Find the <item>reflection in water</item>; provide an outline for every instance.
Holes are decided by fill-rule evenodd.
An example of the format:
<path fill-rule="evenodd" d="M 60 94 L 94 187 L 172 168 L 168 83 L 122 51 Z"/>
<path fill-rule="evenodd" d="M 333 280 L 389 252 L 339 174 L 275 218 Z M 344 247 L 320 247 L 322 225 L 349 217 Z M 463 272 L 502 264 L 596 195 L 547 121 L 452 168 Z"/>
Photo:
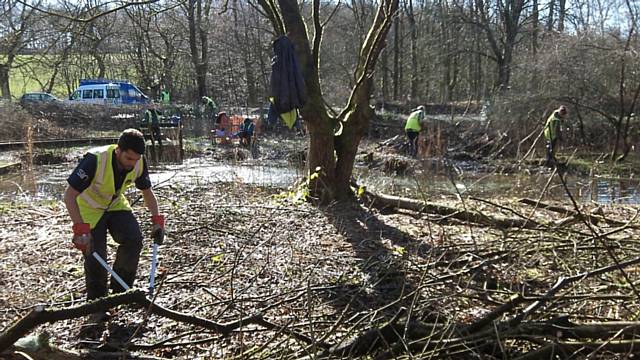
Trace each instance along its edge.
<path fill-rule="evenodd" d="M 550 173 L 542 173 L 534 175 L 520 174 L 503 175 L 482 173 L 471 171 L 452 171 L 449 175 L 439 166 L 429 166 L 413 176 L 381 176 L 379 172 L 371 172 L 365 168 L 356 168 L 354 175 L 359 183 L 377 192 L 437 201 L 441 197 L 451 197 L 460 194 L 464 196 L 476 196 L 484 198 L 501 197 L 527 197 L 537 199 L 549 180 Z M 304 175 L 303 170 L 289 166 L 285 163 L 264 165 L 259 162 L 252 164 L 232 164 L 216 162 L 209 158 L 188 159 L 183 165 L 168 165 L 161 168 L 152 169 L 152 181 L 156 186 L 172 183 L 203 185 L 218 182 L 233 182 L 285 188 L 293 184 Z M 66 179 L 76 164 L 72 163 L 46 166 L 35 166 L 34 170 L 7 176 L 0 176 L 0 201 L 18 200 L 61 200 L 66 183 Z M 586 202 L 629 204 L 639 204 L 638 181 L 595 178 L 568 177 L 567 182 L 572 194 L 577 201 Z M 567 200 L 567 195 L 556 175 L 543 196 L 543 200 Z"/>
<path fill-rule="evenodd" d="M 188 159 L 183 165 L 171 165 L 151 169 L 151 179 L 154 186 L 170 183 L 201 185 L 218 182 L 235 182 L 263 186 L 286 187 L 291 185 L 303 176 L 302 170 L 284 165 L 279 166 L 273 165 L 268 166 L 257 164 L 235 165 L 215 162 L 207 158 Z M 44 166 L 34 166 L 34 170 L 0 177 L 0 201 L 21 200 L 61 200 L 67 184 L 66 180 L 77 163 L 73 162 L 64 164 Z"/>
<path fill-rule="evenodd" d="M 435 200 L 439 197 L 447 197 L 459 195 L 475 196 L 484 198 L 519 197 L 539 198 L 548 181 L 549 185 L 544 193 L 543 200 L 567 200 L 568 196 L 557 175 L 549 182 L 550 173 L 543 173 L 535 175 L 521 174 L 510 174 L 506 175 L 471 172 L 458 173 L 446 175 L 441 172 L 422 171 L 412 176 L 388 176 L 384 177 L 372 176 L 366 168 L 357 170 L 359 183 L 377 191 L 401 196 Z M 572 176 L 567 176 L 566 180 L 569 190 L 576 201 L 583 202 L 596 202 L 600 204 L 616 203 L 621 204 L 640 204 L 640 195 L 638 191 L 638 181 L 600 178 L 589 179 Z"/>
<path fill-rule="evenodd" d="M 593 179 L 590 184 L 588 195 L 589 199 L 595 202 L 603 204 L 606 203 L 629 204 L 638 204 L 640 199 L 640 195 L 638 192 L 638 182 L 625 179 L 616 181 L 605 179 Z"/>

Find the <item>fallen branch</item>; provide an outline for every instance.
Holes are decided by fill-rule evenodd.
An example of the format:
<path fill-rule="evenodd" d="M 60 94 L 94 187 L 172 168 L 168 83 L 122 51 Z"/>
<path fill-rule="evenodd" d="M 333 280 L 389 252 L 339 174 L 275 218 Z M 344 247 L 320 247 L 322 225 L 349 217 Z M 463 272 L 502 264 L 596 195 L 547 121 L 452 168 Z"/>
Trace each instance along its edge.
<path fill-rule="evenodd" d="M 640 346 L 640 340 L 613 340 L 615 341 L 591 342 L 565 342 L 549 343 L 536 350 L 530 352 L 522 356 L 515 358 L 515 360 L 543 360 L 556 358 L 556 355 L 562 354 L 566 356 L 570 355 L 573 357 L 578 354 L 583 354 L 587 355 L 597 349 L 604 350 L 620 354 L 635 354 Z"/>
<path fill-rule="evenodd" d="M 543 298 L 534 302 L 509 322 L 511 326 L 517 325 L 525 318 L 544 305 L 546 301 L 564 287 L 577 281 L 591 277 L 598 276 L 613 270 L 620 270 L 626 267 L 640 263 L 640 257 L 638 257 L 627 261 L 603 267 L 590 271 L 577 274 L 573 276 L 559 278 L 556 283 L 543 297 Z"/>
<path fill-rule="evenodd" d="M 540 224 L 528 219 L 510 218 L 498 216 L 491 216 L 483 214 L 479 212 L 464 210 L 429 202 L 422 201 L 382 194 L 374 194 L 365 190 L 365 195 L 373 206 L 384 208 L 398 208 L 422 212 L 433 213 L 454 218 L 458 220 L 501 228 L 516 228 L 537 229 L 542 228 Z"/>
<path fill-rule="evenodd" d="M 3 332 L 0 336 L 0 353 L 7 349 L 19 339 L 40 325 L 65 320 L 86 316 L 99 311 L 104 311 L 124 304 L 134 304 L 145 308 L 149 308 L 151 313 L 177 321 L 199 326 L 220 333 L 225 336 L 236 329 L 252 323 L 257 324 L 263 316 L 258 314 L 232 322 L 224 324 L 217 323 L 210 320 L 174 311 L 153 303 L 146 297 L 146 293 L 140 289 L 104 297 L 79 306 L 53 310 L 48 310 L 42 305 L 38 305 L 34 309 Z"/>
<path fill-rule="evenodd" d="M 404 329 L 404 324 L 398 321 L 402 315 L 406 314 L 406 309 L 401 308 L 396 315 L 381 327 L 368 330 L 345 345 L 328 349 L 318 356 L 321 358 L 329 357 L 331 358 L 335 357 L 342 358 L 347 357 L 351 358 L 361 356 L 372 353 L 383 345 L 395 343 L 399 339 L 403 337 Z"/>
<path fill-rule="evenodd" d="M 590 223 L 597 224 L 600 222 L 605 222 L 610 225 L 614 225 L 619 226 L 626 225 L 622 222 L 604 218 L 603 216 L 599 216 L 591 214 L 580 214 L 573 210 L 569 209 L 563 207 L 555 206 L 527 198 L 519 199 L 519 202 L 528 205 L 532 206 L 536 206 L 539 208 L 562 214 L 565 216 L 572 216 L 577 219 L 581 219 L 584 218 L 588 219 Z"/>

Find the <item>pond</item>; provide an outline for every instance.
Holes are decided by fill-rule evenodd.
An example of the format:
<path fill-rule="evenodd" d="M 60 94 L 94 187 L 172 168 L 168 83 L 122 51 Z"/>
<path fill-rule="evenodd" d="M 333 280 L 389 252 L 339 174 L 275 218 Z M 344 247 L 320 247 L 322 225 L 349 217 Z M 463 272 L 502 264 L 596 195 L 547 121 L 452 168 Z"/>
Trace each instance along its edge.
<path fill-rule="evenodd" d="M 423 169 L 418 169 L 412 176 L 394 176 L 384 175 L 375 170 L 357 167 L 354 174 L 359 184 L 367 186 L 371 191 L 436 201 L 440 198 L 449 198 L 457 196 L 474 196 L 487 199 L 506 197 L 526 197 L 536 199 L 542 196 L 542 200 L 568 200 L 568 196 L 557 175 L 550 179 L 552 171 L 544 171 L 530 175 L 522 173 L 504 175 L 471 171 L 460 172 L 452 171 L 448 172 L 425 165 Z M 286 162 L 252 160 L 239 163 L 218 162 L 209 157 L 187 159 L 182 165 L 168 165 L 152 169 L 152 181 L 156 187 L 168 184 L 189 184 L 202 185 L 219 182 L 233 182 L 283 188 L 291 186 L 304 175 L 303 170 L 290 165 Z M 60 200 L 66 184 L 66 179 L 76 163 L 71 163 L 34 167 L 33 171 L 24 171 L 19 174 L 0 176 L 0 201 L 20 200 Z M 567 176 L 567 183 L 572 196 L 579 202 L 596 202 L 602 204 L 640 204 L 639 184 L 638 180 Z"/>
<path fill-rule="evenodd" d="M 569 201 L 569 196 L 557 174 L 552 177 L 552 171 L 532 175 L 524 174 L 490 174 L 478 172 L 467 172 L 463 175 L 456 174 L 450 175 L 441 173 L 419 172 L 411 176 L 400 176 L 390 177 L 368 176 L 368 171 L 360 171 L 359 183 L 381 192 L 401 196 L 419 198 L 435 201 L 440 197 L 463 196 L 472 196 L 486 199 L 506 197 L 525 197 L 534 199 L 553 200 Z M 633 205 L 640 204 L 639 182 L 637 180 L 571 176 L 566 177 L 567 188 L 574 199 L 579 203 L 592 202 L 603 204 L 624 204 Z"/>

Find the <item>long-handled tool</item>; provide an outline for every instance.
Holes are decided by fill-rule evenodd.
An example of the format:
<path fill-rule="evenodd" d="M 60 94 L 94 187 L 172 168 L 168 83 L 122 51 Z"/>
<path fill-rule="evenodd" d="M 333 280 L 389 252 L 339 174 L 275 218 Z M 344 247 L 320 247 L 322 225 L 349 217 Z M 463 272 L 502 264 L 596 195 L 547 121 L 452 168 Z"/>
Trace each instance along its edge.
<path fill-rule="evenodd" d="M 130 288 L 118 274 L 112 269 L 98 253 L 94 251 L 92 255 L 100 264 L 103 268 L 107 270 L 110 275 L 120 284 L 125 291 L 129 290 Z"/>
<path fill-rule="evenodd" d="M 157 267 L 158 246 L 159 246 L 155 241 L 152 246 L 152 260 L 150 273 L 149 284 L 149 296 L 152 297 L 153 295 L 154 288 L 155 284 L 155 275 Z"/>
<path fill-rule="evenodd" d="M 155 285 L 155 276 L 157 268 L 158 258 L 158 251 L 159 245 L 163 244 L 164 236 L 164 230 L 161 229 L 154 234 L 154 240 L 152 246 L 152 258 L 150 274 L 149 283 L 149 296 L 153 298 L 153 294 Z"/>

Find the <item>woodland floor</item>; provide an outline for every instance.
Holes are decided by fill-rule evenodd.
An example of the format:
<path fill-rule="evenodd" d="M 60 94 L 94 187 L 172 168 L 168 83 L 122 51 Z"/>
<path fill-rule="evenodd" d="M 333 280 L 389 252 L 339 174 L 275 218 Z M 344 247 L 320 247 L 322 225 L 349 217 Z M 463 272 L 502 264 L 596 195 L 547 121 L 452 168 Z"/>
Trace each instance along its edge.
<path fill-rule="evenodd" d="M 155 188 L 162 210 L 167 216 L 168 235 L 159 253 L 163 274 L 155 302 L 164 308 L 222 324 L 260 313 L 262 322 L 242 324 L 225 336 L 212 329 L 169 319 L 133 305 L 118 306 L 101 338 L 89 343 L 78 336 L 85 319 L 80 317 L 39 326 L 33 333 L 47 334 L 50 344 L 70 358 L 279 359 L 336 357 L 496 359 L 517 358 L 553 358 L 544 350 L 550 347 L 568 358 L 627 358 L 634 352 L 636 337 L 640 276 L 638 241 L 640 234 L 637 206 L 554 203 L 563 210 L 528 204 L 498 194 L 490 198 L 439 198 L 438 203 L 459 210 L 451 214 L 382 208 L 365 196 L 354 202 L 318 207 L 298 199 L 301 191 L 226 182 L 205 181 L 196 183 L 164 183 Z M 81 255 L 71 247 L 69 217 L 60 201 L 32 203 L 16 201 L 0 204 L 0 334 L 40 303 L 52 310 L 84 305 L 84 281 Z M 625 329 L 588 335 L 569 331 L 576 326 L 626 321 Z M 146 290 L 151 257 L 150 246 L 144 247 L 135 285 Z M 298 144 L 278 155 L 266 148 L 260 159 L 300 159 L 304 145 Z M 486 225 L 496 217 L 529 219 L 537 228 Z M 132 200 L 145 235 L 149 233 L 149 216 L 136 192 Z M 394 172 L 398 162 L 413 162 L 402 155 L 386 166 L 388 154 L 375 154 L 373 160 L 383 159 L 378 168 Z M 461 220 L 456 216 L 465 211 L 486 217 L 485 225 Z M 24 359 L 20 355 L 4 353 L 0 359 Z M 110 242 L 109 254 L 112 261 L 117 244 Z M 558 175 L 550 171 L 551 182 L 559 183 Z M 53 359 L 51 355 L 35 354 L 31 357 Z M 219 151 L 212 153 L 214 160 L 224 153 Z"/>
<path fill-rule="evenodd" d="M 367 330 L 381 326 L 403 308 L 409 309 L 403 320 L 447 326 L 471 324 L 515 296 L 524 296 L 525 300 L 496 319 L 507 320 L 522 313 L 524 307 L 540 299 L 559 279 L 638 257 L 637 208 L 618 206 L 597 207 L 597 213 L 623 224 L 591 226 L 570 216 L 564 222 L 550 223 L 566 216 L 518 203 L 515 199 L 491 199 L 500 205 L 471 200 L 450 200 L 448 205 L 469 210 L 474 209 L 491 216 L 518 214 L 547 225 L 538 230 L 508 229 L 463 223 L 447 216 L 407 211 L 381 211 L 363 203 L 343 203 L 321 208 L 291 201 L 290 191 L 247 186 L 237 183 L 211 183 L 185 186 L 177 183 L 156 189 L 168 224 L 168 236 L 160 251 L 161 266 L 167 271 L 155 301 L 166 308 L 223 323 L 261 312 L 274 329 L 249 323 L 224 337 L 218 333 L 151 314 L 145 319 L 145 310 L 130 306 L 119 307 L 102 339 L 91 348 L 108 346 L 114 359 L 138 355 L 185 359 L 252 358 L 297 358 L 319 353 L 320 345 L 344 345 Z M 69 218 L 61 203 L 28 204 L 13 202 L 0 206 L 0 330 L 29 312 L 37 303 L 53 307 L 68 307 L 83 303 L 84 285 L 81 255 L 70 247 Z M 571 322 L 635 320 L 640 309 L 636 288 L 640 274 L 636 266 L 581 279 L 547 298 L 547 305 L 527 314 L 527 320 L 539 323 L 567 313 Z M 505 335 L 491 351 L 472 342 L 462 348 L 454 344 L 407 351 L 416 358 L 439 357 L 470 358 L 511 358 L 558 338 L 537 334 L 525 339 Z M 48 332 L 52 346 L 88 354 L 78 335 L 84 319 L 77 318 L 40 326 L 36 332 Z M 145 288 L 150 264 L 150 250 L 144 247 L 136 285 Z M 140 220 L 149 216 L 139 203 L 134 206 Z M 606 347 L 596 352 L 605 358 L 612 358 Z M 148 233 L 148 221 L 142 221 L 142 228 Z M 115 243 L 111 243 L 109 255 L 115 254 Z M 385 353 L 388 344 L 372 354 Z M 292 333 L 303 334 L 307 340 L 296 338 Z"/>

